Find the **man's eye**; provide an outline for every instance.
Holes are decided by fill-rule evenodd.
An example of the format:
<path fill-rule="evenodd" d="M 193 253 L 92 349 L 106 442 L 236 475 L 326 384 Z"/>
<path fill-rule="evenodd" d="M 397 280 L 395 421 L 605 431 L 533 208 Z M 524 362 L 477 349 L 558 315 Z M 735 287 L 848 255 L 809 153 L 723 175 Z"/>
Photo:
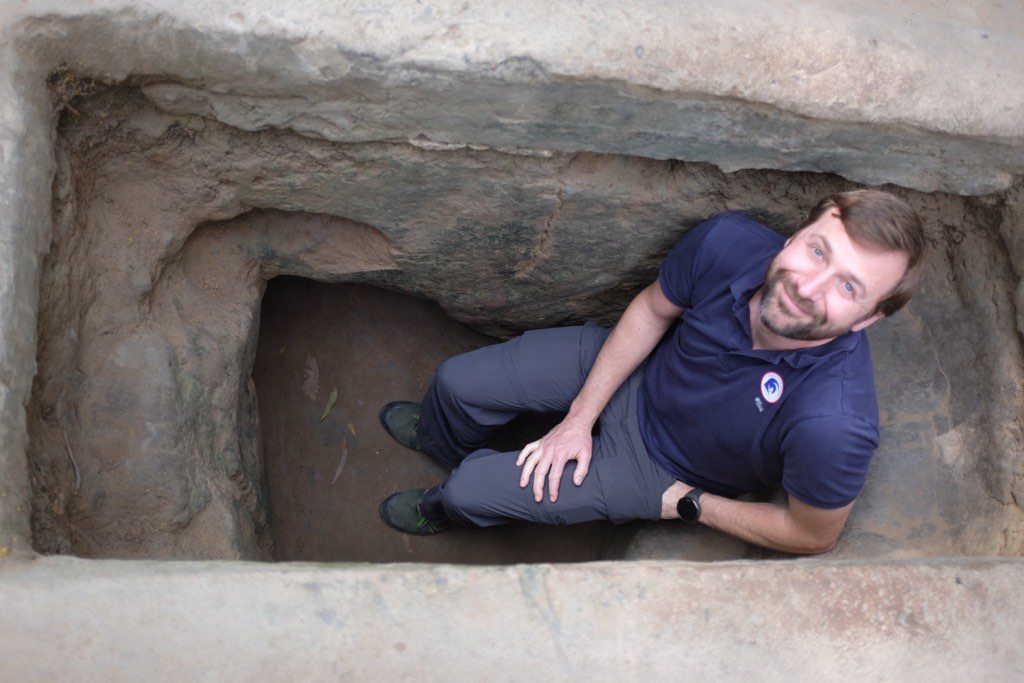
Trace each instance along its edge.
<path fill-rule="evenodd" d="M 812 247 L 812 252 L 815 258 L 820 259 L 824 257 L 824 251 L 819 247 Z"/>
<path fill-rule="evenodd" d="M 843 289 L 845 293 L 851 296 L 855 295 L 855 289 L 853 285 L 849 282 L 843 282 Z"/>

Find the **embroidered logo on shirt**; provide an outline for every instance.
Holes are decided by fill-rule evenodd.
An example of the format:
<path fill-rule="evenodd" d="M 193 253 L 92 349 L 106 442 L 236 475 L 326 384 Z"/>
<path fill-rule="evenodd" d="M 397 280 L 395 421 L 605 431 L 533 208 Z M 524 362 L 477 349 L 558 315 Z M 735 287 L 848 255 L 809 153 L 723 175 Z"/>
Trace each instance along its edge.
<path fill-rule="evenodd" d="M 778 373 L 772 372 L 766 372 L 761 380 L 761 394 L 766 401 L 771 404 L 775 403 L 782 397 L 784 385 L 782 377 Z"/>

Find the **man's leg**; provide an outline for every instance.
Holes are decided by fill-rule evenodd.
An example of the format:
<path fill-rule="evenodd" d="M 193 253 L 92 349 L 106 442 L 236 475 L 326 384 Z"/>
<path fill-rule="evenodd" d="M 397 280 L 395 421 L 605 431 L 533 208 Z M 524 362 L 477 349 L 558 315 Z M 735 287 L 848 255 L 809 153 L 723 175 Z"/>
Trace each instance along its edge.
<path fill-rule="evenodd" d="M 501 453 L 485 449 L 469 455 L 443 484 L 427 491 L 421 501 L 419 511 L 427 522 L 438 524 L 454 523 L 465 526 L 491 526 L 515 520 L 525 520 L 548 524 L 569 524 L 595 520 L 621 522 L 637 519 L 661 519 L 661 495 L 675 480 L 650 459 L 639 431 L 636 410 L 637 392 L 644 371 L 638 368 L 612 398 L 599 419 L 600 430 L 594 441 L 590 472 L 579 487 L 571 482 L 576 462 L 567 464 L 558 501 L 552 504 L 546 496 L 541 503 L 535 502 L 531 487 L 519 487 L 520 468 L 516 466 L 517 452 Z"/>
<path fill-rule="evenodd" d="M 661 519 L 661 495 L 674 480 L 650 459 L 641 443 L 638 448 L 628 431 L 618 425 L 609 425 L 595 440 L 590 472 L 579 487 L 571 482 L 576 462 L 567 465 L 558 499 L 554 504 L 545 496 L 540 503 L 535 502 L 531 487 L 519 487 L 520 468 L 516 466 L 517 452 L 501 453 L 485 449 L 468 456 L 443 484 L 427 491 L 420 504 L 420 512 L 428 522 L 440 524 L 452 522 L 460 526 L 493 526 L 516 520 L 562 525 L 598 520 L 621 522 L 637 519 Z"/>
<path fill-rule="evenodd" d="M 451 521 L 460 526 L 494 526 L 518 519 L 548 524 L 569 524 L 608 518 L 599 478 L 592 473 L 579 487 L 569 485 L 554 505 L 546 498 L 539 504 L 534 501 L 531 488 L 519 488 L 518 481 L 520 469 L 515 464 L 519 452 L 501 453 L 483 448 L 467 457 L 440 486 L 428 490 L 421 504 L 421 512 L 427 520 Z M 571 462 L 566 469 L 566 476 L 570 476 L 576 464 Z"/>
<path fill-rule="evenodd" d="M 484 446 L 497 427 L 505 424 L 522 412 L 566 412 L 580 389 L 609 331 L 592 324 L 585 326 L 532 331 L 502 344 L 493 345 L 451 358 L 441 364 L 421 405 L 416 439 L 420 448 L 443 465 L 453 469 L 468 456 Z"/>

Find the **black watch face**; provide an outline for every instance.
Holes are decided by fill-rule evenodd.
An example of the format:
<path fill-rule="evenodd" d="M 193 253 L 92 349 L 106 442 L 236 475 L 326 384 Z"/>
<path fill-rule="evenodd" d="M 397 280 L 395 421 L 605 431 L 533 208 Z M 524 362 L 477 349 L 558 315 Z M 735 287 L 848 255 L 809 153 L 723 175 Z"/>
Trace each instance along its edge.
<path fill-rule="evenodd" d="M 683 521 L 690 524 L 694 524 L 698 521 L 700 513 L 698 503 L 694 500 L 687 497 L 682 497 L 677 503 L 677 511 Z"/>

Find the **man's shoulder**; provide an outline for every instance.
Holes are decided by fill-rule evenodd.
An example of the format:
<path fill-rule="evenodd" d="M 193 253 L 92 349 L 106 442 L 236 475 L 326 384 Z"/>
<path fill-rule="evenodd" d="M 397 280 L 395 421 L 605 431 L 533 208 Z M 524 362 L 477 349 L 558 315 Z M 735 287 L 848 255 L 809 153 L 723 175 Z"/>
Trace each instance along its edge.
<path fill-rule="evenodd" d="M 707 220 L 694 229 L 695 234 L 690 237 L 697 242 L 694 246 L 702 262 L 732 271 L 741 271 L 775 255 L 783 246 L 785 241 L 784 237 L 760 223 L 741 211 L 728 211 L 717 215 Z"/>
<path fill-rule="evenodd" d="M 728 211 L 707 219 L 684 235 L 662 264 L 659 275 L 663 293 L 675 304 L 689 308 L 728 289 L 738 279 L 747 277 L 762 278 L 768 262 L 784 246 L 784 238 L 740 211 Z"/>
<path fill-rule="evenodd" d="M 752 269 L 761 272 L 762 266 L 782 248 L 785 238 L 740 211 L 730 211 L 716 215 L 695 228 L 697 244 L 693 245 L 698 263 L 703 264 L 706 273 L 716 273 L 729 277 L 736 277 Z"/>
<path fill-rule="evenodd" d="M 757 221 L 742 211 L 728 211 L 716 215 L 704 222 L 701 227 L 705 227 L 707 233 L 706 237 L 724 241 L 742 240 L 761 245 L 768 249 L 777 250 L 784 244 L 785 240 L 783 236 Z"/>

